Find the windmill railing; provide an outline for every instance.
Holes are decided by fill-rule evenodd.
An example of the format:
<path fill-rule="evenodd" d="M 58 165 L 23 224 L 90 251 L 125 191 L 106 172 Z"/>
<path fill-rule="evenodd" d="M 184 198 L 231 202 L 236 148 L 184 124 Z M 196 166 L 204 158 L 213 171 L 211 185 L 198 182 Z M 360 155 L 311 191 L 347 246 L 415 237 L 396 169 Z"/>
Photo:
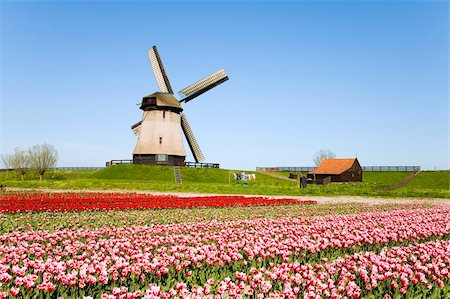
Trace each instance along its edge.
<path fill-rule="evenodd" d="M 108 162 L 106 162 L 106 166 L 121 164 L 133 164 L 133 160 L 112 160 Z"/>
<path fill-rule="evenodd" d="M 219 164 L 217 163 L 203 163 L 189 162 L 185 162 L 185 166 L 187 167 L 198 168 L 219 168 Z"/>
<path fill-rule="evenodd" d="M 220 164 L 216 163 L 203 163 L 189 162 L 185 162 L 185 166 L 187 167 L 198 168 L 220 168 Z M 133 164 L 133 160 L 127 160 L 123 159 L 125 160 L 112 160 L 108 162 L 106 162 L 106 166 L 122 164 Z M 160 163 L 160 165 L 167 165 L 167 162 L 163 162 L 165 163 Z"/>

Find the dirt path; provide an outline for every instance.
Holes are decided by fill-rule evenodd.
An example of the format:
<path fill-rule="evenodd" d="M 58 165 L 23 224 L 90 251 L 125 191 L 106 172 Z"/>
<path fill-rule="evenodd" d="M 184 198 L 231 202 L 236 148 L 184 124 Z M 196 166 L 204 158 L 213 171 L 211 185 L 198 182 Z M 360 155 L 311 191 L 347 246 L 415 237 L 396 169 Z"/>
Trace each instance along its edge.
<path fill-rule="evenodd" d="M 298 182 L 298 180 L 289 178 L 284 176 L 278 175 L 268 172 L 259 171 L 256 173 L 259 173 L 272 177 L 279 179 L 285 180 L 293 182 Z"/>
<path fill-rule="evenodd" d="M 242 196 L 280 198 L 295 198 L 301 200 L 316 200 L 318 204 L 335 203 L 347 203 L 354 202 L 378 205 L 378 204 L 389 203 L 416 203 L 423 202 L 450 205 L 450 199 L 440 198 L 391 198 L 373 197 L 351 196 L 338 196 L 334 197 L 318 196 L 278 196 L 234 194 L 216 194 L 194 193 L 161 192 L 152 191 L 132 190 L 115 189 L 111 190 L 75 190 L 53 189 L 46 189 L 20 188 L 8 187 L 5 191 L 12 191 L 19 192 L 17 191 L 36 192 L 96 192 L 107 193 L 116 192 L 129 193 L 131 192 L 139 194 L 150 194 L 157 195 L 166 194 L 175 195 L 180 197 L 203 196 L 234 196 L 232 195 Z"/>

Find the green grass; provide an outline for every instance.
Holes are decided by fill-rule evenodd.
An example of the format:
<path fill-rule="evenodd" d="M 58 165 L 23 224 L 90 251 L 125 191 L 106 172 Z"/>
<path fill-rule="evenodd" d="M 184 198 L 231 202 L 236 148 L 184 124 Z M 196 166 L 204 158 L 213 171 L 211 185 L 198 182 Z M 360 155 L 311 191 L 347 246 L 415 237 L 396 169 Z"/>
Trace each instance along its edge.
<path fill-rule="evenodd" d="M 394 185 L 407 177 L 411 173 L 405 172 L 364 172 L 362 183 L 344 183 L 321 186 L 311 185 L 304 189 L 299 189 L 297 182 L 275 178 L 258 172 L 256 182 L 252 181 L 247 185 L 234 181 L 233 174 L 242 171 L 236 170 L 201 168 L 181 168 L 183 184 L 178 186 L 174 183 L 173 167 L 142 165 L 117 165 L 98 170 L 62 170 L 50 171 L 45 174 L 43 182 L 39 181 L 39 176 L 31 172 L 26 174 L 23 183 L 15 172 L 0 172 L 0 183 L 9 187 L 61 189 L 81 189 L 104 190 L 114 189 L 129 190 L 147 190 L 165 192 L 182 192 L 205 193 L 238 194 L 287 195 L 305 196 L 309 195 L 332 196 L 372 196 L 395 197 L 431 197 L 450 198 L 450 171 L 422 172 L 407 185 L 397 190 L 391 191 L 383 191 L 376 187 Z M 288 177 L 288 173 L 276 173 Z M 246 173 L 255 173 L 250 170 Z"/>
<path fill-rule="evenodd" d="M 289 178 L 290 174 L 290 173 L 294 173 L 301 174 L 298 172 L 282 171 L 278 172 L 269 172 L 272 174 L 284 177 Z M 306 175 L 306 171 L 304 174 Z"/>
<path fill-rule="evenodd" d="M 89 179 L 111 180 L 138 181 L 173 181 L 173 167 L 158 166 L 136 165 L 123 165 L 117 165 L 110 167 L 108 167 L 90 174 Z"/>
<path fill-rule="evenodd" d="M 450 190 L 450 171 L 428 171 L 426 172 L 420 172 L 417 177 L 404 187 L 402 188 L 409 190 L 429 190 L 427 189 L 436 190 Z"/>
<path fill-rule="evenodd" d="M 364 172 L 363 175 L 363 181 L 370 184 L 374 184 L 382 186 L 389 186 L 394 185 L 399 182 L 411 175 L 411 172 Z"/>
<path fill-rule="evenodd" d="M 0 173 L 0 181 L 5 185 L 11 187 L 38 188 L 65 189 L 111 189 L 142 190 L 182 192 L 188 192 L 237 194 L 273 194 L 283 195 L 288 188 L 290 193 L 297 190 L 295 182 L 281 180 L 262 174 L 257 174 L 257 182 L 251 181 L 248 186 L 234 181 L 233 174 L 239 171 L 205 168 L 198 169 L 192 168 L 181 168 L 183 182 L 181 186 L 175 184 L 173 171 L 172 167 L 141 165 L 116 165 L 97 171 L 61 171 L 50 171 L 45 174 L 45 180 L 40 182 L 35 174 L 27 173 L 23 182 L 15 172 Z"/>

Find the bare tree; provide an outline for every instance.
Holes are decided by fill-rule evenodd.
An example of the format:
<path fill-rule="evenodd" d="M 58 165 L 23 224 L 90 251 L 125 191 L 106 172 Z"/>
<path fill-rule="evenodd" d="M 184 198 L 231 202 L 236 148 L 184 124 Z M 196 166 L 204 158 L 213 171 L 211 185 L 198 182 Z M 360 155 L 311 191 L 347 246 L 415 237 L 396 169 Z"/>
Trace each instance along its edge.
<path fill-rule="evenodd" d="M 322 160 L 325 159 L 332 159 L 336 157 L 336 155 L 335 153 L 328 149 L 329 150 L 321 150 L 317 152 L 313 160 L 315 165 L 315 166 L 319 166 Z"/>
<path fill-rule="evenodd" d="M 11 169 L 11 162 L 10 164 L 11 159 L 11 155 L 9 154 L 1 154 L 1 156 L 2 162 L 6 170 Z"/>
<path fill-rule="evenodd" d="M 24 176 L 29 169 L 30 167 L 30 158 L 26 151 L 21 150 L 18 148 L 16 148 L 14 154 L 8 155 L 9 159 L 9 166 L 18 172 L 20 176 L 22 181 L 24 180 Z"/>
<path fill-rule="evenodd" d="M 1 154 L 1 158 L 7 174 L 6 177 L 7 179 L 9 171 L 12 168 L 11 163 L 11 155 L 9 154 Z"/>
<path fill-rule="evenodd" d="M 44 173 L 50 168 L 55 167 L 58 159 L 58 154 L 54 146 L 47 144 L 41 145 L 36 145 L 29 149 L 29 154 L 31 166 L 32 169 L 39 173 L 41 182 L 43 179 Z"/>

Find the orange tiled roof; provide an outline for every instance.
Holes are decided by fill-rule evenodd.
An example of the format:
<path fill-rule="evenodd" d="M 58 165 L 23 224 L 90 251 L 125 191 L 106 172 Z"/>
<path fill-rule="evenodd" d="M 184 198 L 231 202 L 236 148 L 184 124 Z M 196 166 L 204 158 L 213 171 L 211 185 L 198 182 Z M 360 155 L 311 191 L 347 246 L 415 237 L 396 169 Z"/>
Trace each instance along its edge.
<path fill-rule="evenodd" d="M 315 169 L 309 172 L 311 174 L 324 174 L 337 175 L 341 174 L 346 171 L 352 167 L 356 160 L 356 158 L 345 158 L 340 159 L 326 159 L 322 160 L 320 165 Z"/>

